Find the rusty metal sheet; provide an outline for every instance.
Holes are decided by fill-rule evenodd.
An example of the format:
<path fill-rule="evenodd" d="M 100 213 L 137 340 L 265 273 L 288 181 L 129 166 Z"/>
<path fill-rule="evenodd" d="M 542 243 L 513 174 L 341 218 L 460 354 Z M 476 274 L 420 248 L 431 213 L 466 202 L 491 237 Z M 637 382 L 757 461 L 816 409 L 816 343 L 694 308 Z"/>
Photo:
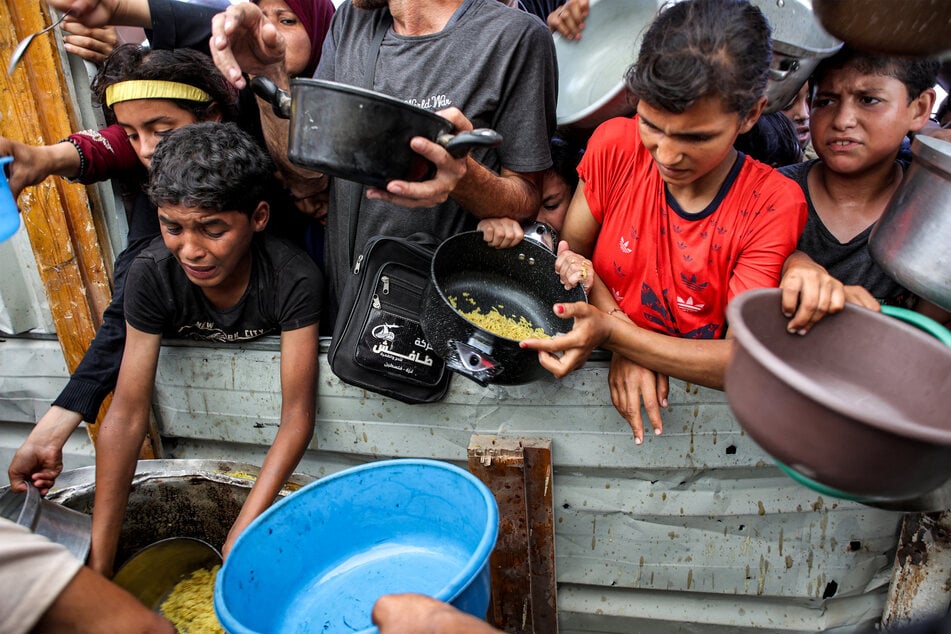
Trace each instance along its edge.
<path fill-rule="evenodd" d="M 498 542 L 491 558 L 492 598 L 490 609 L 490 622 L 504 631 L 512 633 L 556 633 L 557 624 L 552 496 L 551 439 L 482 436 L 474 435 L 469 443 L 469 470 L 492 490 L 499 506 L 500 521 Z"/>

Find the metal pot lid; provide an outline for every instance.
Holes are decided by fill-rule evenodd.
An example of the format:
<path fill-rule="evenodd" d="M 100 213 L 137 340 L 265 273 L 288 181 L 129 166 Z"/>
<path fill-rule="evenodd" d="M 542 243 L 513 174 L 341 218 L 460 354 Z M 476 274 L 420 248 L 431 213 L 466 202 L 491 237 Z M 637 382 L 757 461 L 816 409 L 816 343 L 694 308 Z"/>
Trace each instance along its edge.
<path fill-rule="evenodd" d="M 951 179 L 951 142 L 946 141 L 927 135 L 919 134 L 914 137 L 911 147 L 912 155 L 918 160 L 924 161 L 935 167 L 944 173 L 945 178 Z"/>

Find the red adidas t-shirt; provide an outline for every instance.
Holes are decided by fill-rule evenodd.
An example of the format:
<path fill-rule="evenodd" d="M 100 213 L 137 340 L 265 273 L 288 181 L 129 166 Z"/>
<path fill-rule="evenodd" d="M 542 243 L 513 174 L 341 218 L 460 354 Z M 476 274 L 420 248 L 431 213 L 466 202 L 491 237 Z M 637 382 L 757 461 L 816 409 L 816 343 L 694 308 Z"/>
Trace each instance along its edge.
<path fill-rule="evenodd" d="M 794 249 L 807 217 L 806 201 L 798 184 L 769 167 L 742 154 L 716 197 L 705 210 L 695 213 L 682 212 L 670 195 L 647 149 L 641 144 L 637 118 L 616 118 L 601 125 L 592 136 L 578 169 L 591 213 L 601 226 L 592 259 L 595 270 L 613 293 L 619 305 L 640 327 L 683 338 L 720 338 L 726 333 L 725 314 L 727 302 L 739 293 L 752 288 L 777 286 L 784 261 Z"/>

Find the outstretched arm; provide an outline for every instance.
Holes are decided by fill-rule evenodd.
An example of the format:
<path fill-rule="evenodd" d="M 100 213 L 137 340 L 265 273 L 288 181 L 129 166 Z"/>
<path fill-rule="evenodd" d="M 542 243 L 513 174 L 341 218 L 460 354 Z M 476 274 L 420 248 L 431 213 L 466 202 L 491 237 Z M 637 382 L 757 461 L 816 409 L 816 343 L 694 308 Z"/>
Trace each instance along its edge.
<path fill-rule="evenodd" d="M 88 27 L 100 27 L 108 25 L 119 26 L 135 26 L 145 28 L 151 28 L 151 13 L 147 0 L 50 0 L 49 5 L 61 11 L 69 11 L 72 18 Z"/>
<path fill-rule="evenodd" d="M 538 350 L 540 363 L 559 379 L 582 366 L 595 348 L 601 347 L 622 355 L 641 366 L 662 374 L 716 389 L 722 389 L 725 370 L 733 345 L 728 332 L 727 339 L 683 339 L 645 330 L 628 321 L 616 318 L 589 304 L 578 302 L 565 304 L 555 304 L 555 314 L 563 318 L 575 318 L 574 326 L 568 334 L 548 339 L 525 339 L 520 346 Z"/>
<path fill-rule="evenodd" d="M 226 558 L 237 538 L 247 525 L 271 505 L 282 487 L 298 464 L 312 438 L 315 422 L 318 349 L 318 326 L 314 324 L 303 328 L 283 332 L 281 336 L 281 361 L 280 365 L 282 396 L 281 418 L 279 430 L 273 443 L 266 456 L 257 479 L 230 531 L 222 550 Z"/>
<path fill-rule="evenodd" d="M 100 427 L 96 455 L 96 481 L 91 551 L 88 566 L 107 577 L 112 577 L 115 556 L 137 459 L 148 426 L 149 414 L 160 347 L 161 335 L 145 333 L 127 324 L 126 344 L 113 401 Z"/>

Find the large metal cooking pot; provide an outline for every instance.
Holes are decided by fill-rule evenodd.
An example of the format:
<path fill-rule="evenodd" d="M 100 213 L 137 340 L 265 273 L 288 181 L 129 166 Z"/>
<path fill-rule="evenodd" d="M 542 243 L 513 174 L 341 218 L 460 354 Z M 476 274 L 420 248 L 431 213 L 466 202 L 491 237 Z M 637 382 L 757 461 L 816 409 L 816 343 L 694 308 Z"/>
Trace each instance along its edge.
<path fill-rule="evenodd" d="M 424 137 L 443 146 L 456 159 L 475 147 L 496 147 L 502 144 L 502 137 L 495 131 L 483 128 L 452 135 L 453 126 L 447 119 L 379 92 L 330 81 L 309 79 L 292 79 L 290 95 L 262 76 L 251 80 L 252 89 L 260 96 L 270 102 L 277 116 L 290 119 L 288 158 L 297 165 L 373 187 L 384 188 L 390 180 L 420 181 L 432 178 L 435 173 L 435 165 L 410 148 L 410 140 L 416 136 Z"/>
<path fill-rule="evenodd" d="M 869 237 L 869 249 L 873 257 L 888 275 L 913 292 L 947 310 L 951 310 L 951 185 L 951 143 L 930 136 L 916 135 L 911 146 L 913 158 L 902 183 L 891 199 Z"/>
<path fill-rule="evenodd" d="M 951 3 L 945 0 L 823 0 L 812 0 L 813 9 L 820 22 L 826 30 L 857 48 L 895 55 L 935 56 L 942 55 L 947 59 L 951 52 Z"/>
<path fill-rule="evenodd" d="M 142 549 L 159 540 L 175 537 L 188 537 L 200 539 L 215 545 L 222 545 L 260 471 L 259 466 L 222 460 L 203 460 L 161 459 L 138 461 L 133 479 L 124 521 L 120 534 L 116 558 L 117 568 Z M 87 513 L 92 511 L 95 492 L 95 466 L 89 466 L 63 472 L 57 479 L 55 487 L 47 494 L 47 499 L 69 508 Z M 294 473 L 279 494 L 283 496 L 315 480 L 312 476 Z"/>
<path fill-rule="evenodd" d="M 536 351 L 519 348 L 519 341 L 495 334 L 473 323 L 453 307 L 451 297 L 462 308 L 471 301 L 485 313 L 500 305 L 502 314 L 522 316 L 551 336 L 571 330 L 574 320 L 559 318 L 553 313 L 553 304 L 560 302 L 587 301 L 580 285 L 566 291 L 554 268 L 556 254 L 535 240 L 524 240 L 516 247 L 496 250 L 485 242 L 481 230 L 457 234 L 442 242 L 435 252 L 431 267 L 431 278 L 422 296 L 420 321 L 428 341 L 451 369 L 482 385 L 490 384 L 515 385 L 527 383 L 542 377 L 548 372 L 539 364 Z"/>
<path fill-rule="evenodd" d="M 772 27 L 773 53 L 766 93 L 768 100 L 765 112 L 778 112 L 793 99 L 822 59 L 832 55 L 842 47 L 842 42 L 832 36 L 822 28 L 809 6 L 799 0 L 753 0 L 753 4 L 760 8 Z"/>

